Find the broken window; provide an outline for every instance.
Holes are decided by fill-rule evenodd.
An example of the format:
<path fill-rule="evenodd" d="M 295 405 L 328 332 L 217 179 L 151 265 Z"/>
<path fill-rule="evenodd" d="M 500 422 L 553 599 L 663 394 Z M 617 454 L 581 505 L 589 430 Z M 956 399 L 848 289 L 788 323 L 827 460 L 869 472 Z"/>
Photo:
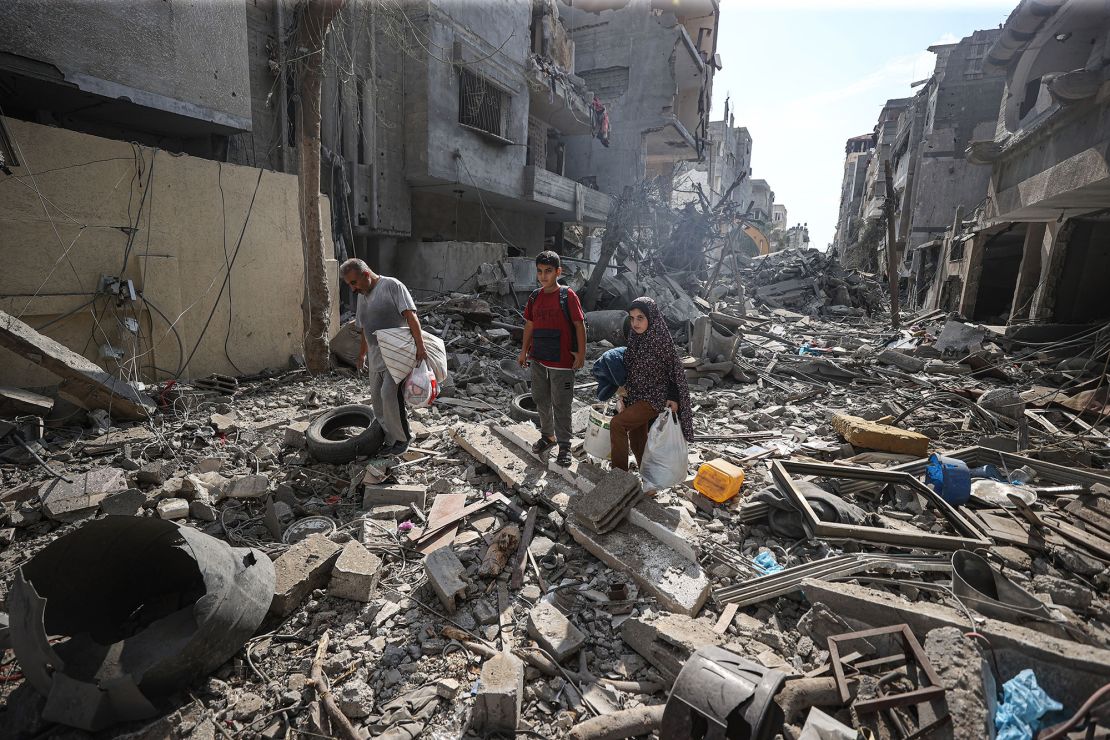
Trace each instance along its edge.
<path fill-rule="evenodd" d="M 505 119 L 508 108 L 508 95 L 488 80 L 466 69 L 459 69 L 459 124 L 505 139 Z"/>

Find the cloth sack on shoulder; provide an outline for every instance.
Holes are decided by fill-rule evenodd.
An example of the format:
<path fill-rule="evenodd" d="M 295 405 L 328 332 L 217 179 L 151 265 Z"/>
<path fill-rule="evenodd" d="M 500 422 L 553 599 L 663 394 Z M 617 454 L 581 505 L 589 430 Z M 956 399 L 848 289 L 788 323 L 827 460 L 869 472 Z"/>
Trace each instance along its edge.
<path fill-rule="evenodd" d="M 395 382 L 400 386 L 416 366 L 416 346 L 408 327 L 377 330 L 374 335 L 378 342 L 386 368 Z M 441 388 L 448 378 L 447 365 L 447 355 L 444 343 L 438 336 L 422 331 L 422 335 L 429 366 Z"/>

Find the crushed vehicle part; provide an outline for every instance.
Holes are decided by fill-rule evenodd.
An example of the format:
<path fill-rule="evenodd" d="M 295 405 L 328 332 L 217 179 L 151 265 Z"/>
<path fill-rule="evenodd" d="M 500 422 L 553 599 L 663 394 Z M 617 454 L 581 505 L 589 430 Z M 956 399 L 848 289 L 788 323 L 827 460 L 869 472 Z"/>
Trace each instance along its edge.
<path fill-rule="evenodd" d="M 377 421 L 373 410 L 369 405 L 353 404 L 330 409 L 314 419 L 305 434 L 306 447 L 317 461 L 332 464 L 344 464 L 360 456 L 370 456 L 377 452 L 385 442 L 385 432 Z M 347 435 L 345 429 L 362 429 L 357 434 Z"/>
<path fill-rule="evenodd" d="M 11 641 L 28 682 L 47 699 L 42 718 L 93 732 L 117 723 L 156 716 L 161 699 L 221 666 L 239 649 L 261 624 L 273 596 L 276 570 L 268 557 L 260 550 L 233 547 L 200 531 L 155 518 L 111 516 L 90 523 L 46 546 L 16 573 L 8 600 L 11 618 Z M 52 643 L 51 636 L 69 637 Z"/>
<path fill-rule="evenodd" d="M 864 640 L 875 643 L 871 638 L 888 636 L 901 644 L 902 652 L 851 663 L 852 671 L 863 671 L 869 668 L 882 667 L 884 674 L 897 665 L 915 663 L 923 683 L 917 688 L 907 692 L 887 694 L 875 699 L 857 699 L 852 706 L 860 715 L 891 708 L 916 704 L 940 698 L 947 692 L 942 682 L 929 661 L 922 647 L 906 623 L 888 626 L 829 636 L 828 641 L 829 659 L 840 694 L 841 701 L 845 704 L 852 702 L 852 696 L 846 680 L 844 663 L 841 659 L 840 643 Z"/>
<path fill-rule="evenodd" d="M 946 550 L 971 549 L 990 546 L 992 541 L 978 530 L 950 504 L 912 475 L 886 470 L 790 461 L 772 461 L 772 475 L 778 487 L 802 514 L 803 526 L 809 536 L 826 539 L 859 540 L 909 547 Z M 830 478 L 901 484 L 928 501 L 960 536 L 938 535 L 923 531 L 911 532 L 868 526 L 838 524 L 821 521 L 793 479 L 792 474 L 807 475 Z"/>
<path fill-rule="evenodd" d="M 659 735 L 662 740 L 725 738 L 739 740 L 766 740 L 781 732 L 783 721 L 782 711 L 773 699 L 785 682 L 786 674 L 752 662 L 733 652 L 716 646 L 708 646 L 697 650 L 686 662 L 676 680 L 665 709 Z"/>
<path fill-rule="evenodd" d="M 990 566 L 987 560 L 973 552 L 961 550 L 952 554 L 952 590 L 956 598 L 966 606 L 980 613 L 1000 620 L 1021 623 L 1028 620 L 1060 621 L 1061 617 L 1056 616 L 1046 604 Z"/>

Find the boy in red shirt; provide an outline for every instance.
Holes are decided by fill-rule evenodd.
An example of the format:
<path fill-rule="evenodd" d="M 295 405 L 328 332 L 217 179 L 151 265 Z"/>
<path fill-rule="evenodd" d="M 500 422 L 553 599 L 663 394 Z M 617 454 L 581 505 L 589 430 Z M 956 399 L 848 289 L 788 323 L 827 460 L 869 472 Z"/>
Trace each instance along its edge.
<path fill-rule="evenodd" d="M 539 413 L 541 437 L 531 449 L 540 455 L 558 442 L 559 450 L 556 463 L 565 467 L 571 465 L 571 412 L 575 371 L 584 367 L 586 336 L 583 311 L 578 297 L 574 291 L 557 283 L 561 273 L 560 255 L 552 251 L 543 251 L 536 258 L 537 279 L 541 287 L 531 294 L 524 311 L 525 324 L 522 349 L 518 358 L 519 365 L 526 368 L 532 359 L 532 396 Z"/>

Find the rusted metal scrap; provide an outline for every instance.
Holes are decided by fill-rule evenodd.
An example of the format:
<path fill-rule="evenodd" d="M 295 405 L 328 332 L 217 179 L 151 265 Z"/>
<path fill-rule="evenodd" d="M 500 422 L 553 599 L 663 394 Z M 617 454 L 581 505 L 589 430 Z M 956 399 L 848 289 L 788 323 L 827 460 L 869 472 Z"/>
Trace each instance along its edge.
<path fill-rule="evenodd" d="M 262 622 L 274 593 L 275 571 L 270 559 L 259 550 L 234 547 L 196 530 L 159 519 L 113 516 L 94 521 L 50 544 L 17 572 L 8 600 L 11 622 L 11 642 L 27 679 L 47 699 L 42 718 L 93 732 L 118 722 L 148 718 L 160 714 L 159 703 L 171 693 L 218 668 L 242 646 Z"/>

